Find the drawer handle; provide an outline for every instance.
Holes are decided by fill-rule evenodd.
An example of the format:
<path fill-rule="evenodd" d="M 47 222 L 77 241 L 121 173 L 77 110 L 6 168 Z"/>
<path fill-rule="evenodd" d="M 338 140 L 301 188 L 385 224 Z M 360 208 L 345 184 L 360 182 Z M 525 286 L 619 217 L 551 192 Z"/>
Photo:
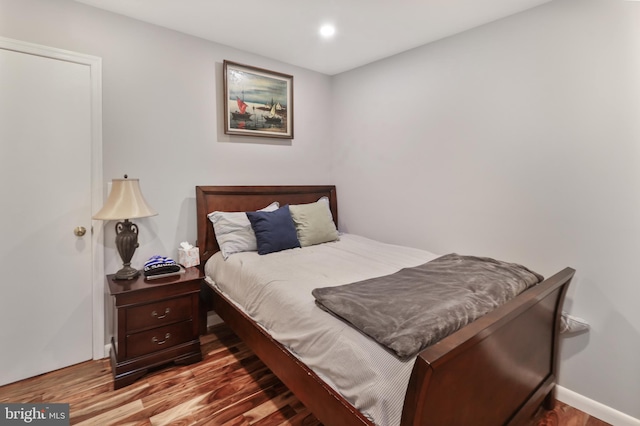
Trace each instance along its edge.
<path fill-rule="evenodd" d="M 161 345 L 167 342 L 171 335 L 170 333 L 166 333 L 164 337 L 166 338 L 160 342 L 155 336 L 151 339 L 153 343 L 158 344 L 156 345 Z"/>
<path fill-rule="evenodd" d="M 170 308 L 167 307 L 165 310 L 163 315 L 159 316 L 158 315 L 157 311 L 152 311 L 151 315 L 152 317 L 156 317 L 158 319 L 162 319 L 166 317 L 170 312 Z"/>

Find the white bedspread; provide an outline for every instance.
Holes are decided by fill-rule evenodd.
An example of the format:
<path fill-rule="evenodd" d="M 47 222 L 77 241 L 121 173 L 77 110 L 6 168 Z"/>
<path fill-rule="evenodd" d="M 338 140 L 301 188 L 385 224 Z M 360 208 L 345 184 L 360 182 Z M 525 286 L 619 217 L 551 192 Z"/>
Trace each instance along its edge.
<path fill-rule="evenodd" d="M 235 253 L 226 262 L 218 252 L 206 264 L 205 270 L 209 284 L 214 285 L 251 317 L 377 425 L 399 425 L 403 401 L 415 358 L 402 362 L 371 339 L 316 306 L 311 292 L 314 288 L 340 285 L 397 272 L 400 268 L 418 266 L 439 256 L 425 251 L 382 243 L 349 234 L 342 234 L 339 241 L 302 248 L 293 249 L 261 256 L 255 252 Z"/>

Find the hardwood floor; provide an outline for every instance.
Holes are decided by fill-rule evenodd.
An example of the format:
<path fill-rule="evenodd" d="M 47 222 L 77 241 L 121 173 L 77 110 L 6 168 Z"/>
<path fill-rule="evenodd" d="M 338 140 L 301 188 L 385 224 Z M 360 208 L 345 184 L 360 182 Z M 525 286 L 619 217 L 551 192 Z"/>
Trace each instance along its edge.
<path fill-rule="evenodd" d="M 536 426 L 554 426 L 558 425 L 567 426 L 612 426 L 607 423 L 560 402 L 557 402 L 556 407 L 553 411 L 545 413 L 543 417 L 537 422 Z"/>
<path fill-rule="evenodd" d="M 108 359 L 87 362 L 8 385 L 0 388 L 0 403 L 9 402 L 18 403 L 57 402 L 70 404 L 71 424 L 86 425 L 251 425 L 266 426 L 289 425 L 320 426 L 319 422 L 236 336 L 224 324 L 210 328 L 208 335 L 201 336 L 203 361 L 189 366 L 169 366 L 153 372 L 127 387 L 114 391 L 110 365 Z M 607 424 L 560 402 L 554 411 L 546 413 L 535 425 L 539 426 L 606 426 Z"/>

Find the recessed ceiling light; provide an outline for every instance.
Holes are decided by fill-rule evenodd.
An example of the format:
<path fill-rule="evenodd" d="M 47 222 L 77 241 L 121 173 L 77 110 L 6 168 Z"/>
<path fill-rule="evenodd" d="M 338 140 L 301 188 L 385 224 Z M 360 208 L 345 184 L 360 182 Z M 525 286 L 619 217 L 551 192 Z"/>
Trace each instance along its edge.
<path fill-rule="evenodd" d="M 321 36 L 325 38 L 329 38 L 333 36 L 334 35 L 336 30 L 334 26 L 330 24 L 325 24 L 320 28 L 320 32 Z"/>

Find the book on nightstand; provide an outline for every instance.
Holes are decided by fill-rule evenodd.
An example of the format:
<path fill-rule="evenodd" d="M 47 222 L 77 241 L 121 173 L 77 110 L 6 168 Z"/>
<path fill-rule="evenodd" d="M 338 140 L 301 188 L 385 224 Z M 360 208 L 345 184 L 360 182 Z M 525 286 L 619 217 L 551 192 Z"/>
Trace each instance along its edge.
<path fill-rule="evenodd" d="M 178 271 L 172 272 L 163 273 L 152 275 L 145 276 L 146 281 L 147 280 L 154 280 L 156 279 L 168 277 L 180 275 L 185 273 L 185 269 L 184 267 L 180 265 L 180 269 Z"/>

